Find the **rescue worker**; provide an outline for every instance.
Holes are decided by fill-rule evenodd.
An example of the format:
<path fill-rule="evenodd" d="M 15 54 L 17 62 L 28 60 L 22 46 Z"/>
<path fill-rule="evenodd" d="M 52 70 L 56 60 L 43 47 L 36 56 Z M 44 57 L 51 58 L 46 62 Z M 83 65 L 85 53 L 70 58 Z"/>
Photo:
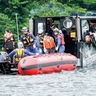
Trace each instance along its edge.
<path fill-rule="evenodd" d="M 54 53 L 55 51 L 55 43 L 53 38 L 47 33 L 46 33 L 44 37 L 44 52 L 47 53 Z"/>
<path fill-rule="evenodd" d="M 39 51 L 40 54 L 44 54 L 44 46 L 43 42 L 44 38 L 44 30 L 40 30 L 39 29 L 38 34 L 36 38 L 36 43 L 35 41 L 36 46 Z"/>
<path fill-rule="evenodd" d="M 55 38 L 55 42 L 56 46 L 55 50 L 60 53 L 64 53 L 65 49 L 65 42 L 63 32 L 62 34 L 58 32 L 60 31 L 58 30 L 60 29 L 56 28 L 52 31 L 54 31 Z"/>
<path fill-rule="evenodd" d="M 13 51 L 8 54 L 8 57 L 13 57 L 14 56 L 15 61 L 18 62 L 24 57 L 26 56 L 37 55 L 39 54 L 37 53 L 33 53 L 25 49 L 24 48 L 23 43 L 22 42 L 18 42 L 18 48 L 13 50 Z"/>
<path fill-rule="evenodd" d="M 86 43 L 88 43 L 92 41 L 91 36 L 92 34 L 88 31 L 87 30 L 84 34 L 85 39 L 84 37 Z"/>
<path fill-rule="evenodd" d="M 95 46 L 96 48 L 96 32 L 90 32 L 90 35 L 93 46 Z"/>
<path fill-rule="evenodd" d="M 91 36 L 90 35 L 86 35 L 85 39 L 86 43 L 93 41 L 91 40 Z"/>
<path fill-rule="evenodd" d="M 5 49 L 6 52 L 9 53 L 13 50 L 15 45 L 15 41 L 13 33 L 8 29 L 5 31 L 3 44 L 2 49 L 3 51 Z"/>
<path fill-rule="evenodd" d="M 21 41 L 21 43 L 22 41 L 24 45 L 28 51 L 35 53 L 39 52 L 38 51 L 35 45 L 35 41 L 36 37 L 32 34 L 29 33 L 27 27 L 23 27 L 22 30 L 23 34 L 20 39 Z"/>

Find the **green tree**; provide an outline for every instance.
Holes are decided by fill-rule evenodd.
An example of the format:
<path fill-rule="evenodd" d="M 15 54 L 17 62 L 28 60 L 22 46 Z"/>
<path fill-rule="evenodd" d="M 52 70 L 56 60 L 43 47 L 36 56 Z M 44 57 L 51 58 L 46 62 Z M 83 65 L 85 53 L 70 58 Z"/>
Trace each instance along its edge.
<path fill-rule="evenodd" d="M 0 37 L 2 37 L 3 36 L 6 29 L 10 29 L 10 30 L 14 31 L 15 27 L 14 24 L 16 23 L 10 19 L 7 15 L 0 13 Z"/>
<path fill-rule="evenodd" d="M 19 31 L 21 31 L 20 29 L 24 26 L 25 26 L 29 27 L 28 26 L 29 15 L 33 16 L 31 17 L 38 16 L 63 16 L 61 15 L 66 16 L 64 15 L 69 16 L 72 14 L 76 14 L 81 13 L 85 14 L 88 11 L 95 11 L 96 13 L 96 0 L 0 0 L 0 32 L 1 32 L 0 35 L 2 36 L 1 34 L 3 34 L 5 29 L 9 27 L 16 35 L 16 18 L 15 14 L 17 13 L 18 15 Z"/>
<path fill-rule="evenodd" d="M 15 18 L 15 14 L 18 13 L 18 19 L 20 23 L 24 23 L 25 24 L 24 22 L 27 22 L 29 16 L 31 5 L 30 7 L 31 1 L 32 0 L 0 0 L 0 4 L 1 8 L 0 7 L 0 12 L 5 14 L 9 16 L 8 17 L 12 19 L 13 21 Z"/>
<path fill-rule="evenodd" d="M 40 5 L 39 3 L 35 3 L 34 1 L 33 6 L 35 7 L 32 8 L 31 13 L 32 17 L 37 16 L 44 16 L 42 17 L 47 16 L 70 16 L 73 12 L 75 14 L 82 13 L 86 13 L 86 9 L 78 6 L 74 4 L 70 5 L 70 6 L 67 4 L 62 4 L 61 2 L 57 2 L 57 0 L 50 0 L 50 2 L 46 2 L 45 4 Z M 72 0 L 69 0 L 69 2 L 72 2 Z"/>

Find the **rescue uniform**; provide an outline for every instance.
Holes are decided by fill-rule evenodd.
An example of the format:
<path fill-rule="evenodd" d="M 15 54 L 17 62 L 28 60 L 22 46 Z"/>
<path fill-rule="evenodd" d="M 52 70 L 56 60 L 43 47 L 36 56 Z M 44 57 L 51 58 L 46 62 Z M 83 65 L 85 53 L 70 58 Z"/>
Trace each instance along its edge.
<path fill-rule="evenodd" d="M 19 62 L 22 58 L 26 56 L 37 55 L 37 53 L 33 53 L 23 48 L 19 48 L 14 50 L 8 54 L 8 57 L 13 57 L 14 56 L 16 62 Z"/>
<path fill-rule="evenodd" d="M 20 49 L 16 49 L 14 50 L 7 55 L 10 57 L 11 57 L 15 55 L 17 51 L 18 56 L 20 54 L 21 56 L 21 54 L 20 50 L 22 50 L 24 52 L 23 56 L 24 54 L 28 56 L 34 55 L 36 54 L 24 49 L 23 49 L 18 50 Z M 20 52 L 20 53 L 19 54 L 19 52 Z"/>
<path fill-rule="evenodd" d="M 56 46 L 58 52 L 60 53 L 64 53 L 65 49 L 64 43 L 65 45 L 64 36 L 64 35 L 59 33 L 55 38 Z"/>
<path fill-rule="evenodd" d="M 35 39 L 36 39 L 34 35 L 32 34 L 26 33 L 28 34 L 23 34 L 21 37 L 21 42 L 23 42 L 23 43 L 26 48 L 26 50 L 27 50 L 34 53 L 38 53 L 38 51 L 36 47 L 34 41 L 35 43 Z"/>
<path fill-rule="evenodd" d="M 55 51 L 55 44 L 54 40 L 51 36 L 47 35 L 49 36 L 45 36 L 44 39 L 44 47 L 47 51 L 47 53 L 54 53 Z"/>
<path fill-rule="evenodd" d="M 4 40 L 2 48 L 3 47 L 4 47 L 6 52 L 9 53 L 14 49 L 14 40 L 15 42 L 14 35 L 12 33 L 6 32 L 4 35 Z"/>
<path fill-rule="evenodd" d="M 39 36 L 36 37 L 36 43 L 35 41 L 36 46 L 39 51 L 40 54 L 44 54 L 44 46 L 43 42 L 44 38 L 42 35 L 41 37 Z"/>

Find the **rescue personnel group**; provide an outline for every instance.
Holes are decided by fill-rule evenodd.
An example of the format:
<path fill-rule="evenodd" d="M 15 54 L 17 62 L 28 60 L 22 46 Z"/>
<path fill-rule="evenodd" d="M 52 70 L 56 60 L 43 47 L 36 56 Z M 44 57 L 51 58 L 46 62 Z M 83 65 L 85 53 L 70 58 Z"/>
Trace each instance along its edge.
<path fill-rule="evenodd" d="M 64 33 L 63 35 L 62 31 L 55 27 L 56 28 L 52 29 L 53 35 L 51 35 L 47 32 L 43 32 L 45 31 L 40 29 L 37 34 L 37 36 L 35 36 L 31 33 L 29 32 L 27 27 L 23 27 L 22 30 L 22 35 L 20 37 L 18 44 L 18 48 L 15 48 L 15 41 L 14 34 L 9 29 L 5 30 L 4 39 L 3 45 L 2 46 L 2 50 L 4 50 L 8 53 L 8 57 L 12 58 L 15 54 L 15 58 L 16 56 L 18 60 L 16 61 L 18 61 L 25 56 L 35 55 L 42 54 L 48 54 L 57 52 L 60 53 L 64 53 L 65 49 Z"/>

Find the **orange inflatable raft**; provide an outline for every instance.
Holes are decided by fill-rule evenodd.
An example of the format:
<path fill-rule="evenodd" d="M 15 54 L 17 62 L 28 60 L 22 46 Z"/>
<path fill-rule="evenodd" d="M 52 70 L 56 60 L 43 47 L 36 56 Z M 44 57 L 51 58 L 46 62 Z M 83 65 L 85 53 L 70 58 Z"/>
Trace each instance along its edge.
<path fill-rule="evenodd" d="M 29 75 L 42 74 L 56 72 L 60 72 L 62 70 L 69 70 L 67 71 L 72 70 L 74 70 L 76 67 L 77 61 L 77 57 L 74 56 L 70 54 L 63 53 L 59 54 L 61 53 L 55 53 L 53 54 L 44 54 L 36 56 L 29 56 L 23 58 L 23 60 L 22 58 L 18 64 L 18 72 L 23 75 Z"/>

